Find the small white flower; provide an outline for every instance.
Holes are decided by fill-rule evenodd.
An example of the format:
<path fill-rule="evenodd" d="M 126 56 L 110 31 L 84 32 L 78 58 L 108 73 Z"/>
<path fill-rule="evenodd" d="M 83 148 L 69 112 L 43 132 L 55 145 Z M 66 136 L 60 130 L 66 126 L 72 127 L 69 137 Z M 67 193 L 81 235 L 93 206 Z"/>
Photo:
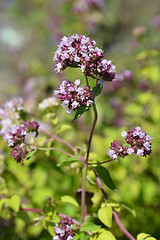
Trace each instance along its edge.
<path fill-rule="evenodd" d="M 146 142 L 143 144 L 146 149 L 146 151 L 150 151 L 150 143 L 148 142 Z"/>
<path fill-rule="evenodd" d="M 138 126 L 137 126 L 134 128 L 138 131 L 141 131 L 141 128 Z"/>
<path fill-rule="evenodd" d="M 76 55 L 74 58 L 75 63 L 76 62 L 80 62 L 80 58 Z"/>
<path fill-rule="evenodd" d="M 145 137 L 145 133 L 142 131 L 140 131 L 138 135 L 139 135 L 140 138 L 144 138 Z"/>
<path fill-rule="evenodd" d="M 126 137 L 127 136 L 127 132 L 123 130 L 121 133 L 122 138 L 123 137 Z"/>
<path fill-rule="evenodd" d="M 79 87 L 77 90 L 78 95 L 82 95 L 84 93 L 83 88 Z"/>
<path fill-rule="evenodd" d="M 151 136 L 147 135 L 146 136 L 146 140 L 151 141 L 151 139 L 153 139 Z"/>
<path fill-rule="evenodd" d="M 63 95 L 67 94 L 66 93 L 65 89 L 63 88 L 61 88 L 59 92 Z"/>
<path fill-rule="evenodd" d="M 115 152 L 114 150 L 109 150 L 108 153 L 108 155 L 112 158 L 117 160 L 118 158 L 118 157 Z"/>
<path fill-rule="evenodd" d="M 83 65 L 81 65 L 81 71 L 84 72 L 85 70 L 85 66 Z"/>
<path fill-rule="evenodd" d="M 75 100 L 72 104 L 73 109 L 74 108 L 78 108 L 77 107 L 79 103 L 76 101 Z"/>
<path fill-rule="evenodd" d="M 57 63 L 56 67 L 56 71 L 59 72 L 61 71 L 62 65 L 61 63 Z"/>
<path fill-rule="evenodd" d="M 127 151 L 127 152 L 129 155 L 135 152 L 134 151 L 132 148 L 128 148 Z"/>
<path fill-rule="evenodd" d="M 87 103 L 87 107 L 91 105 L 93 102 L 92 100 L 88 100 Z"/>
<path fill-rule="evenodd" d="M 80 79 L 76 79 L 78 80 L 75 80 L 75 84 L 77 87 L 80 83 Z"/>
<path fill-rule="evenodd" d="M 53 237 L 53 240 L 59 240 L 60 239 L 58 235 L 57 235 Z"/>
<path fill-rule="evenodd" d="M 68 236 L 67 239 L 68 240 L 73 240 L 73 237 L 72 236 Z"/>
<path fill-rule="evenodd" d="M 137 152 L 138 157 L 139 156 L 143 156 L 144 155 L 144 151 L 142 149 L 138 149 Z"/>

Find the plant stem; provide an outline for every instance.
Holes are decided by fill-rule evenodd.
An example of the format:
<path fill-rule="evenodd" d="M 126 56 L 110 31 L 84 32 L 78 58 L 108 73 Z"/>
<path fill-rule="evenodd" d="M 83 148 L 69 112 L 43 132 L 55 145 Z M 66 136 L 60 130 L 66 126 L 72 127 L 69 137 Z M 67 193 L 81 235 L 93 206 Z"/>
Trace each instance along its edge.
<path fill-rule="evenodd" d="M 49 132 L 41 128 L 40 127 L 40 131 L 50 136 L 51 136 L 52 139 L 55 139 L 61 143 L 65 145 L 69 148 L 74 152 L 75 152 L 75 149 L 71 144 L 64 140 L 60 138 L 54 134 L 52 134 Z"/>
<path fill-rule="evenodd" d="M 73 157 L 81 161 L 82 161 L 82 159 L 76 156 L 64 151 L 60 149 L 54 148 L 45 148 L 37 147 L 38 150 L 48 151 L 49 150 L 53 150 L 61 152 L 71 157 Z"/>
<path fill-rule="evenodd" d="M 94 168 L 93 169 L 93 170 L 95 174 L 97 183 L 103 194 L 105 200 L 109 200 L 108 199 L 107 195 L 103 188 L 103 186 L 101 180 L 98 175 Z"/>
<path fill-rule="evenodd" d="M 82 225 L 85 220 L 86 210 L 86 203 L 85 205 L 86 197 L 85 186 L 86 182 L 87 170 L 87 166 L 85 163 L 84 168 L 82 183 L 82 187 L 81 198 L 81 219 Z"/>
<path fill-rule="evenodd" d="M 41 209 L 31 208 L 22 208 L 21 206 L 20 211 L 34 212 L 37 213 L 42 213 L 42 210 Z M 69 217 L 70 218 L 71 218 L 74 223 L 80 228 L 81 227 L 81 223 L 76 220 L 76 219 Z M 69 216 L 62 213 L 57 213 L 58 216 L 62 218 L 68 217 Z M 90 235 L 91 235 L 93 234 L 89 231 L 86 232 Z"/>
<path fill-rule="evenodd" d="M 113 161 L 117 160 L 115 159 L 110 159 L 102 162 L 92 163 L 88 163 L 88 165 L 101 165 L 101 164 Z"/>
<path fill-rule="evenodd" d="M 86 208 L 85 204 L 86 200 L 85 188 L 87 172 L 88 162 L 90 151 L 91 145 L 93 134 L 95 127 L 98 117 L 98 116 L 95 103 L 93 103 L 94 119 L 90 134 L 89 140 L 88 142 L 88 146 L 86 158 L 85 163 L 83 177 L 82 181 L 82 185 L 81 202 L 81 219 L 82 223 L 84 222 L 86 213 Z"/>
<path fill-rule="evenodd" d="M 123 225 L 118 216 L 116 212 L 114 211 L 112 211 L 114 217 L 117 224 L 125 235 L 131 240 L 136 240 L 126 229 Z"/>
<path fill-rule="evenodd" d="M 89 87 L 89 84 L 86 72 L 84 72 L 84 74 L 86 81 L 87 86 Z"/>
<path fill-rule="evenodd" d="M 42 210 L 41 209 L 31 208 L 22 208 L 21 206 L 20 211 L 34 212 L 38 213 L 42 213 Z"/>
<path fill-rule="evenodd" d="M 93 103 L 94 118 L 93 124 L 92 127 L 90 134 L 89 141 L 88 142 L 88 146 L 86 160 L 86 164 L 88 164 L 88 162 L 90 150 L 92 140 L 93 134 L 95 127 L 98 117 L 97 111 L 95 103 Z"/>
<path fill-rule="evenodd" d="M 114 217 L 117 224 L 125 235 L 131 240 L 136 240 L 127 230 L 123 225 L 118 216 L 116 212 L 114 211 L 112 211 L 112 213 Z M 104 196 L 104 199 L 107 200 L 108 200 L 107 194 L 105 192 L 103 188 L 103 186 L 101 180 L 98 175 L 94 169 L 93 167 L 93 170 L 95 174 L 98 185 L 100 188 Z"/>

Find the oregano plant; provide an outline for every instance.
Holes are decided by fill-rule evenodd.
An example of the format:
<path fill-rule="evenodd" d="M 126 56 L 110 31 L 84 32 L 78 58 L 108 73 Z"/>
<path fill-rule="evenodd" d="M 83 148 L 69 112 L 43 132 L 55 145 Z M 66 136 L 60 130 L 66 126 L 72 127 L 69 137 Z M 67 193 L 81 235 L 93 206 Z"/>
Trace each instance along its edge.
<path fill-rule="evenodd" d="M 121 132 L 121 136 L 125 139 L 125 144 L 121 144 L 117 139 L 112 142 L 105 161 L 90 161 L 92 141 L 98 117 L 96 101 L 96 97 L 100 95 L 104 84 L 114 81 L 116 74 L 115 67 L 111 60 L 104 59 L 104 51 L 97 46 L 95 41 L 92 41 L 89 36 L 74 34 L 68 37 L 64 36 L 61 40 L 54 56 L 55 66 L 55 71 L 59 74 L 69 67 L 71 72 L 73 68 L 79 68 L 83 75 L 83 79 L 77 79 L 73 82 L 64 79 L 53 93 L 53 96 L 43 100 L 39 105 L 39 111 L 45 111 L 49 114 L 55 113 L 58 106 L 60 105 L 65 109 L 66 113 L 73 115 L 73 121 L 83 117 L 90 110 L 93 115 L 93 119 L 85 150 L 81 151 L 67 141 L 59 137 L 58 135 L 46 130 L 42 121 L 33 119 L 33 115 L 24 109 L 22 98 L 15 98 L 7 102 L 0 110 L 0 114 L 1 134 L 6 142 L 11 151 L 10 154 L 14 161 L 22 166 L 34 155 L 34 156 L 40 151 L 44 151 L 52 158 L 50 155 L 52 151 L 56 151 L 69 157 L 55 165 L 55 168 L 60 169 L 67 165 L 78 164 L 77 171 L 75 169 L 75 174 L 81 178 L 81 187 L 77 190 L 76 197 L 69 195 L 62 195 L 58 201 L 47 197 L 44 207 L 41 209 L 37 208 L 23 207 L 23 197 L 16 194 L 10 195 L 2 189 L 0 197 L 0 210 L 2 214 L 2 218 L 5 211 L 10 211 L 10 217 L 20 218 L 20 212 L 32 212 L 37 214 L 37 217 L 32 220 L 36 223 L 39 224 L 51 234 L 49 239 L 58 240 L 83 240 L 87 239 L 94 240 L 116 240 L 116 234 L 112 230 L 113 220 L 129 240 L 149 240 L 156 239 L 145 233 L 140 233 L 137 237 L 132 235 L 125 227 L 120 220 L 119 213 L 123 207 L 123 203 L 110 199 L 106 191 L 107 188 L 114 192 L 118 188 L 107 168 L 107 163 L 117 161 L 121 158 L 132 155 L 141 157 L 145 157 L 151 154 L 151 143 L 152 137 L 138 126 L 133 126 L 130 130 Z M 87 181 L 96 186 L 98 191 L 100 189 L 103 195 L 103 200 L 94 213 L 88 209 L 92 207 L 92 199 L 95 194 L 85 188 Z M 75 218 L 59 211 L 60 206 L 67 203 L 77 208 L 77 217 Z M 69 150 L 60 149 L 54 146 L 55 141 L 59 142 L 63 146 Z M 41 143 L 41 136 L 46 136 L 45 142 Z M 94 179 L 89 178 L 88 172 L 92 172 Z M 56 123 L 56 115 L 52 116 L 52 122 Z"/>

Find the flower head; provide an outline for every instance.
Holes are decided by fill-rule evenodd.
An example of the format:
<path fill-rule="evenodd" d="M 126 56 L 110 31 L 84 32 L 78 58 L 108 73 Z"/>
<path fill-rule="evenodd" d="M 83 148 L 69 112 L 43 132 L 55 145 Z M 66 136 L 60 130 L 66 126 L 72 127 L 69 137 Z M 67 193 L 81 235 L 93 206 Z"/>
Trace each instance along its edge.
<path fill-rule="evenodd" d="M 62 102 L 61 106 L 62 106 L 67 110 L 65 111 L 69 114 L 73 111 L 74 111 L 80 106 L 84 107 L 89 106 L 93 103 L 93 99 L 91 91 L 89 87 L 87 86 L 83 87 L 85 88 L 79 87 L 80 81 L 78 78 L 74 83 L 69 81 L 63 81 L 58 89 L 54 91 L 54 95 Z"/>
<path fill-rule="evenodd" d="M 57 225 L 59 224 L 55 224 L 55 229 L 54 231 L 56 235 L 53 238 L 53 240 L 73 240 L 73 238 L 75 235 L 73 228 L 73 220 L 67 217 L 66 217 L 60 220 L 60 226 Z"/>
<path fill-rule="evenodd" d="M 133 153 L 137 156 L 143 156 L 143 157 L 151 154 L 151 140 L 152 138 L 144 132 L 141 128 L 137 126 L 133 129 L 132 127 L 131 130 L 127 133 L 126 131 L 122 131 L 121 134 L 122 137 L 125 137 L 126 143 L 130 146 L 122 146 L 117 140 L 111 143 L 111 146 L 109 152 L 108 150 L 108 154 L 111 158 L 117 160 L 119 156 L 120 157 L 124 158 L 125 156 L 130 155 Z"/>
<path fill-rule="evenodd" d="M 115 66 L 111 63 L 110 59 L 108 62 L 104 57 L 104 53 L 101 49 L 96 46 L 96 42 L 91 40 L 88 36 L 82 35 L 74 34 L 68 37 L 64 36 L 61 41 L 59 45 L 58 49 L 55 53 L 54 59 L 56 62 L 55 67 L 55 71 L 59 73 L 60 72 L 62 72 L 65 68 L 70 67 L 80 67 L 80 68 L 82 72 L 86 72 L 87 76 L 91 76 L 95 78 L 98 78 L 103 77 L 104 80 L 112 81 L 114 79 L 115 75 Z"/>

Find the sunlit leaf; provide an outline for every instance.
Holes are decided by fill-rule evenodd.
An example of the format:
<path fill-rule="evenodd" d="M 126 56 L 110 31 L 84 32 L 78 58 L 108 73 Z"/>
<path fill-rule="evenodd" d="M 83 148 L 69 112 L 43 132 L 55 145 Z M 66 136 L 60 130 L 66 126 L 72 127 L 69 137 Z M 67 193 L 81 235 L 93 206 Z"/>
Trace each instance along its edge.
<path fill-rule="evenodd" d="M 116 240 L 116 239 L 113 234 L 109 231 L 107 230 L 103 230 L 103 232 L 98 236 L 97 240 L 106 240 L 104 239 L 109 240 Z"/>
<path fill-rule="evenodd" d="M 61 201 L 64 202 L 69 203 L 77 207 L 79 206 L 77 201 L 72 197 L 68 195 L 63 196 L 61 197 Z"/>
<path fill-rule="evenodd" d="M 157 239 L 153 237 L 148 234 L 144 233 L 141 233 L 137 236 L 137 240 L 155 240 Z"/>
<path fill-rule="evenodd" d="M 109 206 L 105 206 L 107 207 L 100 208 L 98 211 L 98 217 L 101 221 L 102 223 L 108 227 L 111 227 L 112 225 L 112 208 Z"/>
<path fill-rule="evenodd" d="M 101 226 L 99 225 L 97 225 L 91 222 L 86 222 L 82 224 L 81 231 L 91 231 L 101 228 Z"/>

